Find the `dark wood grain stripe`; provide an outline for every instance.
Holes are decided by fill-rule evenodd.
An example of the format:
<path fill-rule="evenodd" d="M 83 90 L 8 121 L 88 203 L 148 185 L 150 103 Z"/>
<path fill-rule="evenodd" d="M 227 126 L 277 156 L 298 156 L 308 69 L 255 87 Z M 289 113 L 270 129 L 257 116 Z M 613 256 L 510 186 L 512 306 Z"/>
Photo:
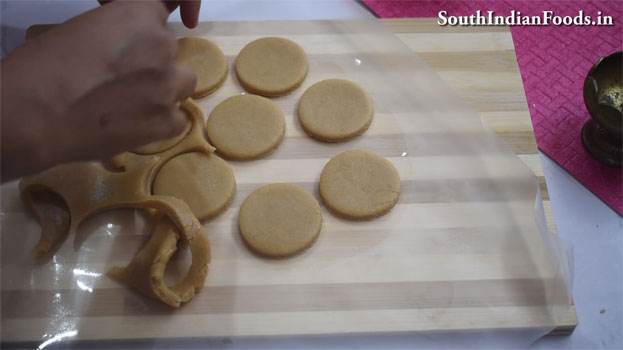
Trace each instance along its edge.
<path fill-rule="evenodd" d="M 406 180 L 401 182 L 402 189 L 400 199 L 400 203 L 437 203 L 460 202 L 487 202 L 521 198 L 526 194 L 524 190 L 526 185 L 524 180 L 509 178 L 488 179 L 482 178 L 467 178 L 463 179 L 413 180 Z M 239 207 L 242 201 L 254 190 L 269 183 L 237 183 L 236 193 L 231 206 Z M 15 200 L 11 206 L 2 205 L 5 213 L 18 213 L 29 212 L 21 204 L 20 200 Z M 317 182 L 292 182 L 315 194 L 319 200 Z M 537 177 L 544 200 L 549 199 L 544 176 Z M 3 191 L 15 192 L 14 197 L 18 199 L 17 188 L 8 188 Z M 132 211 L 126 212 L 118 211 L 124 215 L 135 215 Z M 317 172 L 318 178 L 323 168 L 319 168 Z"/>
<path fill-rule="evenodd" d="M 546 304 L 544 281 L 536 279 L 517 279 L 513 280 L 437 281 L 374 283 L 328 284 L 300 285 L 206 286 L 192 301 L 178 309 L 174 309 L 157 301 L 138 296 L 124 288 L 95 289 L 91 292 L 79 290 L 31 290 L 3 292 L 1 301 L 3 316 L 14 319 L 23 318 L 55 317 L 60 312 L 66 317 L 100 317 L 162 315 L 177 315 L 231 313 L 291 312 L 320 311 L 377 310 L 421 308 L 446 308 L 522 306 L 537 306 Z M 414 269 L 424 267 L 414 265 Z"/>
<path fill-rule="evenodd" d="M 526 102 L 524 91 L 510 91 L 506 92 L 494 91 L 473 91 L 468 88 L 462 89 L 459 87 L 455 87 L 455 90 L 464 101 L 479 112 L 491 112 L 514 111 L 529 111 Z"/>
<path fill-rule="evenodd" d="M 404 134 L 390 135 L 366 135 L 341 143 L 329 143 L 318 141 L 307 136 L 296 136 L 288 137 L 271 153 L 266 157 L 272 159 L 288 159 L 331 158 L 341 152 L 354 149 L 367 149 L 375 152 L 385 157 L 400 157 L 406 150 L 409 157 L 430 156 L 465 156 L 501 154 L 498 139 L 484 133 L 444 133 L 443 136 L 433 133 Z M 534 135 L 529 131 L 499 133 L 503 140 L 515 154 L 534 154 Z"/>
<path fill-rule="evenodd" d="M 424 180 L 402 181 L 399 203 L 403 204 L 422 203 L 454 203 L 458 202 L 465 203 L 489 202 L 528 199 L 531 194 L 526 191 L 527 181 L 506 178 L 497 180 L 485 179 L 430 180 Z M 232 207 L 239 207 L 244 199 L 253 191 L 266 184 L 260 183 L 258 184 L 238 184 L 236 195 L 232 203 Z M 317 182 L 295 182 L 294 184 L 302 187 L 315 195 L 321 202 L 321 198 L 318 193 Z"/>
<path fill-rule="evenodd" d="M 360 247 L 367 249 L 360 255 L 376 254 L 375 246 L 370 243 L 397 236 L 395 252 L 402 254 L 460 254 L 464 255 L 483 254 L 495 254 L 503 250 L 524 249 L 524 237 L 518 233 L 521 229 L 515 226 L 501 227 L 484 227 L 465 228 L 420 229 L 416 231 L 405 229 L 394 229 L 389 232 L 380 232 L 372 230 L 358 229 L 322 232 L 321 242 L 316 243 L 314 253 L 318 256 L 341 256 Z M 130 261 L 141 247 L 147 242 L 151 231 L 137 232 L 129 230 L 112 238 L 104 234 L 94 234 L 86 228 L 82 228 L 76 236 L 68 237 L 56 254 L 59 262 L 47 262 L 46 269 L 50 274 L 54 274 L 61 280 L 67 279 L 74 280 L 72 270 L 85 264 L 96 264 L 123 265 Z M 211 259 L 229 259 L 240 254 L 240 249 L 244 249 L 238 236 L 239 234 L 237 224 L 217 230 L 213 228 L 207 232 L 212 244 Z M 20 286 L 28 284 L 28 275 L 13 277 L 12 286 Z M 89 254 L 76 255 L 74 250 L 89 248 Z M 177 261 L 179 255 L 175 255 L 170 262 L 176 266 L 180 266 Z M 17 265 L 5 261 L 5 268 Z M 180 242 L 179 249 L 187 249 L 186 245 Z M 469 244 L 473 242 L 483 242 L 487 245 Z M 97 247 L 108 247 L 103 250 L 92 249 Z M 11 253 L 3 248 L 3 254 Z M 227 236 L 233 236 L 233 243 Z M 184 253 L 184 259 L 188 258 L 188 254 Z"/>
<path fill-rule="evenodd" d="M 458 51 L 449 53 L 447 52 L 418 52 L 417 55 L 429 66 L 437 72 L 455 71 L 460 72 L 477 72 L 484 75 L 494 72 L 519 73 L 519 70 L 514 50 L 502 50 L 500 51 L 478 51 L 474 52 Z M 378 53 L 358 53 L 377 60 L 384 59 L 391 59 L 395 62 L 400 62 L 401 64 L 395 68 L 399 72 L 403 71 L 408 74 L 412 74 L 412 70 L 415 59 L 411 56 L 406 56 L 402 53 L 386 53 L 382 55 L 378 55 Z M 352 54 L 344 53 L 340 54 L 320 53 L 309 52 L 307 56 L 310 61 L 317 62 L 352 62 Z M 327 65 L 322 67 L 320 74 L 327 76 L 333 75 L 342 76 L 344 71 L 338 66 Z M 236 61 L 237 54 L 225 54 L 228 62 L 232 63 Z M 486 73 L 482 69 L 483 64 L 487 65 Z M 316 78 L 309 77 L 317 81 L 318 74 L 315 74 Z M 235 79 L 235 74 L 233 70 L 230 72 Z"/>

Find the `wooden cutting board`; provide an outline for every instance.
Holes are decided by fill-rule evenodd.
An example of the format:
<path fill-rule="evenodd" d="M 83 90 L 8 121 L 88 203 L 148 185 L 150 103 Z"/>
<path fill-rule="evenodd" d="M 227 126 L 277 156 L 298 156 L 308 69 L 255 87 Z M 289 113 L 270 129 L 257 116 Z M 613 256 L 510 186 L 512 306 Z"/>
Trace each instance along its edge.
<path fill-rule="evenodd" d="M 410 48 L 415 52 L 468 104 L 472 107 L 511 148 L 535 174 L 539 180 L 550 231 L 557 232 L 533 130 L 511 34 L 507 26 L 439 26 L 434 18 L 410 18 L 408 19 L 380 19 L 382 23 L 390 29 Z"/>
<path fill-rule="evenodd" d="M 521 256 L 495 254 L 496 247 L 521 247 L 522 230 L 508 242 L 496 238 L 503 218 L 490 227 L 470 217 L 470 213 L 499 212 L 498 195 L 488 187 L 489 179 L 467 179 L 480 173 L 451 174 L 447 182 L 437 178 L 436 168 L 422 166 L 418 175 L 427 179 L 417 194 L 408 192 L 389 215 L 368 223 L 348 223 L 324 211 L 324 229 L 318 243 L 307 252 L 286 261 L 265 260 L 248 253 L 235 231 L 236 209 L 247 194 L 259 185 L 279 179 L 298 181 L 311 191 L 322 166 L 341 146 L 311 156 L 307 147 L 314 147 L 294 121 L 295 100 L 310 81 L 291 96 L 279 101 L 286 114 L 288 131 L 283 146 L 268 158 L 251 163 L 232 162 L 238 180 L 238 193 L 231 208 L 207 226 L 213 246 L 213 260 L 205 289 L 191 303 L 176 311 L 136 295 L 102 275 L 110 258 L 127 262 L 143 238 L 136 226 L 136 216 L 127 212 L 108 213 L 87 225 L 88 237 L 77 243 L 67 240 L 52 261 L 36 266 L 15 263 L 36 240 L 37 224 L 18 207 L 16 188 L 3 188 L 1 200 L 14 206 L 11 219 L 2 219 L 3 229 L 28 221 L 26 238 L 7 251 L 3 235 L 2 255 L 11 262 L 3 265 L 3 280 L 14 278 L 15 284 L 2 283 L 3 331 L 17 341 L 34 340 L 32 330 L 53 329 L 84 339 L 269 335 L 452 330 L 534 327 L 547 322 L 541 306 L 543 285 L 534 275 L 539 266 L 525 266 Z M 539 178 L 546 210 L 551 211 L 510 34 L 506 28 L 444 28 L 427 19 L 382 21 L 415 51 L 492 126 Z M 303 46 L 324 71 L 317 71 L 309 78 L 315 80 L 344 73 L 332 62 L 347 54 L 350 47 L 340 47 L 341 40 L 328 32 L 317 34 L 315 24 L 303 23 L 288 35 Z M 381 152 L 395 146 L 397 127 L 381 107 L 369 132 L 352 145 L 366 145 Z M 265 32 L 242 35 L 224 30 L 211 32 L 232 62 L 240 47 L 257 36 L 278 35 L 280 26 L 270 27 Z M 421 148 L 430 153 L 416 162 L 446 167 L 449 161 L 461 168 L 461 154 L 445 154 L 423 143 Z M 468 193 L 443 192 L 447 198 L 438 198 L 439 182 L 461 187 L 465 181 L 471 181 L 488 199 L 475 203 Z M 217 100 L 241 91 L 231 74 L 223 88 L 199 103 L 207 115 Z M 573 309 L 559 323 L 554 332 L 569 333 L 578 323 Z M 435 135 L 434 130 L 420 135 L 434 145 Z M 418 228 L 417 246 L 409 231 L 412 227 Z M 512 213 L 508 217 L 520 221 L 528 216 Z M 551 215 L 547 216 L 550 231 L 556 231 Z M 384 228 L 390 220 L 395 224 L 390 232 Z M 115 248 L 98 254 L 98 249 L 105 246 Z M 513 185 L 514 174 L 503 174 Z M 400 157 L 390 159 L 400 166 Z M 32 279 L 24 279 L 22 274 L 32 274 Z M 479 295 L 483 289 L 492 295 Z M 466 196 L 464 203 L 455 196 Z"/>
<path fill-rule="evenodd" d="M 382 23 L 395 33 L 406 45 L 419 55 L 466 103 L 470 105 L 511 148 L 534 173 L 539 182 L 549 232 L 558 233 L 537 146 L 517 60 L 511 33 L 508 26 L 438 26 L 436 18 L 407 18 L 405 19 L 379 19 Z M 574 330 L 578 322 L 574 307 L 551 334 L 570 334 Z"/>

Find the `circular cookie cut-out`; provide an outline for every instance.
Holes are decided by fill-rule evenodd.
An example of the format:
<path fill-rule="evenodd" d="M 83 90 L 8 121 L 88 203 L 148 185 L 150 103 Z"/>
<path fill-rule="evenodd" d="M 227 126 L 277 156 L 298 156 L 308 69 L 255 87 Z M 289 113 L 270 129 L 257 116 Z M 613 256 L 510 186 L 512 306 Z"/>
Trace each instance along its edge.
<path fill-rule="evenodd" d="M 216 148 L 219 153 L 228 158 L 242 160 L 257 158 L 269 152 L 280 144 L 285 134 L 285 121 L 283 113 L 277 104 L 261 96 L 246 94 L 228 98 L 216 106 L 208 118 L 206 129 L 211 144 Z"/>
<path fill-rule="evenodd" d="M 171 138 L 159 141 L 157 141 L 135 148 L 130 152 L 143 155 L 148 155 L 160 153 L 169 149 L 178 144 L 189 132 L 193 123 L 189 120 L 181 133 Z"/>
<path fill-rule="evenodd" d="M 196 73 L 197 79 L 197 83 L 192 98 L 199 98 L 208 95 L 222 85 L 226 78 L 228 69 L 226 57 L 218 46 L 206 39 L 195 37 L 178 38 L 178 52 L 176 60 L 179 63 L 190 68 Z"/>
<path fill-rule="evenodd" d="M 239 230 L 248 247 L 261 254 L 272 257 L 285 257 L 301 251 L 310 246 L 318 237 L 322 224 L 322 215 L 318 202 L 312 194 L 298 186 L 290 184 L 281 183 L 264 186 L 250 194 L 244 201 L 239 211 Z"/>
<path fill-rule="evenodd" d="M 246 45 L 240 52 L 236 61 L 236 74 L 242 86 L 250 92 L 269 97 L 284 95 L 298 87 L 306 77 L 308 69 L 306 53 L 299 45 L 287 39 L 275 37 L 269 37 L 256 40 Z"/>
<path fill-rule="evenodd" d="M 331 159 L 325 166 L 321 174 L 319 185 L 320 194 L 328 208 L 340 215 L 353 219 L 365 219 L 379 216 L 390 210 L 397 202 L 400 191 L 400 180 L 398 172 L 392 163 L 375 153 L 363 150 L 351 150 L 339 154 Z"/>
<path fill-rule="evenodd" d="M 314 84 L 305 91 L 300 100 L 298 110 L 299 119 L 302 126 L 309 135 L 322 141 L 335 142 L 348 140 L 365 132 L 371 123 L 373 115 L 373 106 L 371 98 L 365 90 L 357 84 L 350 81 L 339 79 L 329 79 Z"/>
<path fill-rule="evenodd" d="M 235 192 L 236 187 L 234 174 L 231 168 L 224 160 L 213 154 L 208 155 L 195 152 L 181 155 L 172 159 L 165 164 L 156 176 L 153 185 L 153 195 L 173 196 L 186 202 L 195 216 L 202 221 L 217 215 L 227 208 Z"/>

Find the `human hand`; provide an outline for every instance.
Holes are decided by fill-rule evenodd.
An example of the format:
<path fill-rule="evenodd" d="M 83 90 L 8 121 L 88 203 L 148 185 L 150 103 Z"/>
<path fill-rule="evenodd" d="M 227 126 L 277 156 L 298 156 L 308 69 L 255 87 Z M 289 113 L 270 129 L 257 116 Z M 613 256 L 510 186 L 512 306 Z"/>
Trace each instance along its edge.
<path fill-rule="evenodd" d="M 180 9 L 180 16 L 185 26 L 189 28 L 193 28 L 197 26 L 201 1 L 202 0 L 155 0 L 158 1 L 163 1 L 170 13 L 174 11 L 179 5 Z M 105 4 L 110 2 L 114 0 L 98 0 L 101 4 Z"/>
<path fill-rule="evenodd" d="M 1 64 L 1 108 L 2 124 L 1 133 L 2 181 L 36 172 L 62 162 L 97 159 L 102 159 L 147 143 L 172 136 L 182 131 L 187 120 L 183 113 L 172 108 L 175 102 L 184 100 L 192 94 L 196 81 L 194 74 L 190 70 L 174 63 L 177 52 L 175 37 L 164 28 L 169 13 L 161 2 L 145 1 L 117 1 L 76 17 L 28 42 L 5 58 Z"/>

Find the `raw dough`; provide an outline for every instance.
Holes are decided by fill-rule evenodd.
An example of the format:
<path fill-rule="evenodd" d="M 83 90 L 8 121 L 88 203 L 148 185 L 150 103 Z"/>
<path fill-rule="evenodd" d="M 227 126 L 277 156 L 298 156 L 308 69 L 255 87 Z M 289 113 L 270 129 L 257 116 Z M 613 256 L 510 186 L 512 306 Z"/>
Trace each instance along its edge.
<path fill-rule="evenodd" d="M 187 203 L 191 210 L 200 221 L 216 216 L 226 209 L 234 195 L 236 188 L 234 174 L 230 166 L 223 160 L 214 154 L 209 155 L 194 152 L 184 154 L 173 158 L 164 165 L 156 176 L 153 186 L 153 193 L 157 195 L 172 196 L 180 199 Z"/>
<path fill-rule="evenodd" d="M 189 121 L 187 122 L 185 127 L 183 131 L 179 134 L 171 138 L 165 140 L 153 142 L 139 147 L 131 151 L 134 153 L 145 155 L 150 154 L 154 154 L 162 152 L 167 150 L 171 148 L 177 144 L 183 139 L 184 139 L 189 132 L 192 126 L 192 122 L 189 116 Z"/>
<path fill-rule="evenodd" d="M 319 186 L 320 193 L 326 205 L 333 211 L 348 218 L 361 219 L 377 217 L 389 211 L 397 202 L 400 191 L 400 180 L 398 172 L 391 162 L 375 153 L 363 150 L 351 150 L 339 154 L 331 159 L 325 166 L 321 174 Z"/>
<path fill-rule="evenodd" d="M 301 97 L 298 109 L 299 120 L 307 133 L 311 136 L 322 141 L 335 142 L 347 140 L 359 135 L 366 131 L 372 121 L 373 113 L 373 106 L 371 98 L 365 90 L 357 84 L 350 81 L 339 79 L 329 79 L 317 83 L 308 88 Z"/>
<path fill-rule="evenodd" d="M 264 96 L 272 97 L 286 94 L 298 87 L 306 77 L 308 69 L 306 53 L 299 45 L 287 39 L 274 37 L 266 37 L 254 41 L 246 45 L 239 54 L 236 61 L 236 74 L 241 84 L 247 91 Z"/>
<path fill-rule="evenodd" d="M 192 262 L 186 277 L 174 286 L 170 287 L 165 284 L 164 277 L 165 268 L 171 257 L 177 249 L 177 241 L 180 237 L 178 230 L 166 217 L 160 218 L 148 243 L 140 250 L 127 267 L 123 268 L 115 266 L 109 270 L 108 274 L 144 294 L 160 300 L 171 306 L 179 307 L 181 303 L 190 300 L 203 284 L 208 271 L 208 264 L 210 260 L 210 249 L 208 241 L 203 235 L 197 235 L 189 245 L 192 253 Z"/>
<path fill-rule="evenodd" d="M 32 249 L 31 254 L 36 258 L 41 258 L 46 256 L 51 252 L 55 245 L 65 239 L 69 231 L 70 219 L 70 214 L 68 209 L 62 199 L 54 193 L 48 190 L 31 191 L 28 195 L 29 199 L 25 201 L 26 205 L 32 210 L 40 222 L 41 228 L 41 236 L 36 246 Z"/>
<path fill-rule="evenodd" d="M 111 172 L 89 162 L 61 164 L 36 175 L 24 178 L 20 183 L 20 191 L 24 202 L 30 207 L 33 194 L 45 189 L 57 194 L 65 203 L 70 214 L 69 233 L 75 233 L 77 228 L 87 217 L 106 210 L 118 208 L 150 208 L 162 213 L 171 221 L 187 241 L 193 254 L 191 266 L 185 279 L 172 289 L 177 296 L 171 300 L 168 296 L 161 296 L 154 291 L 162 301 L 170 305 L 179 306 L 180 302 L 188 300 L 202 288 L 207 274 L 207 264 L 209 260 L 209 244 L 202 226 L 184 202 L 172 197 L 151 195 L 146 189 L 150 187 L 146 184 L 152 177 L 157 163 L 157 158 L 152 158 L 152 162 L 147 162 L 140 166 L 124 172 Z M 158 284 L 154 282 L 151 286 L 157 288 Z M 57 242 L 50 242 L 49 247 L 53 246 Z"/>
<path fill-rule="evenodd" d="M 207 126 L 207 132 L 209 140 L 223 156 L 233 159 L 252 159 L 266 154 L 279 145 L 283 139 L 285 132 L 285 119 L 282 111 L 275 103 L 261 96 L 246 94 L 228 98 L 215 107 L 208 119 Z"/>
<path fill-rule="evenodd" d="M 178 307 L 181 303 L 190 300 L 203 286 L 207 273 L 207 265 L 210 259 L 209 244 L 203 228 L 186 203 L 174 197 L 151 195 L 153 181 L 159 169 L 170 159 L 187 152 L 200 152 L 208 156 L 215 150 L 206 141 L 204 135 L 204 116 L 196 103 L 189 99 L 181 104 L 181 108 L 188 114 L 192 125 L 187 135 L 175 147 L 154 155 L 139 155 L 128 152 L 113 158 L 109 164 L 122 171 L 111 172 L 98 165 L 86 162 L 59 165 L 36 175 L 24 178 L 20 183 L 20 193 L 25 204 L 35 212 L 42 226 L 42 233 L 39 242 L 33 250 L 35 256 L 46 255 L 64 237 L 67 231 L 74 233 L 81 222 L 91 215 L 113 208 L 137 208 L 154 210 L 164 215 L 162 219 L 175 225 L 175 240 L 180 236 L 188 242 L 192 255 L 191 267 L 183 281 L 170 288 L 163 284 L 160 269 L 168 260 L 167 252 L 171 249 L 171 232 L 167 233 L 165 240 L 163 232 L 154 236 L 126 268 L 113 268 L 110 273 L 123 282 L 147 295 L 156 297 L 167 304 Z M 58 198 L 48 196 L 50 192 L 56 194 Z"/>
<path fill-rule="evenodd" d="M 162 152 L 152 155 L 141 155 L 128 152 L 112 157 L 108 162 L 112 168 L 120 170 L 129 170 L 137 167 L 141 167 L 146 163 L 152 162 L 156 159 L 156 165 L 153 174 L 157 173 L 163 165 L 171 159 L 181 154 L 191 152 L 200 152 L 206 154 L 211 154 L 215 149 L 206 141 L 204 127 L 205 129 L 205 118 L 203 113 L 199 106 L 190 98 L 181 103 L 180 108 L 186 113 L 189 118 L 191 126 L 189 131 L 184 138 L 173 147 Z M 150 186 L 154 179 L 150 179 L 147 183 Z M 146 191 L 151 192 L 151 186 Z"/>
<path fill-rule="evenodd" d="M 194 37 L 178 38 L 178 49 L 177 62 L 190 68 L 197 74 L 197 83 L 192 98 L 199 98 L 208 95 L 222 85 L 226 78 L 228 69 L 226 57 L 220 48 L 210 41 L 202 38 Z"/>
<path fill-rule="evenodd" d="M 322 216 L 320 207 L 314 196 L 307 191 L 297 186 L 291 184 L 279 183 L 264 186 L 250 194 L 244 201 L 239 211 L 239 230 L 244 240 L 250 248 L 261 254 L 273 257 L 285 257 L 303 250 L 310 246 L 317 238 L 322 225 Z"/>

